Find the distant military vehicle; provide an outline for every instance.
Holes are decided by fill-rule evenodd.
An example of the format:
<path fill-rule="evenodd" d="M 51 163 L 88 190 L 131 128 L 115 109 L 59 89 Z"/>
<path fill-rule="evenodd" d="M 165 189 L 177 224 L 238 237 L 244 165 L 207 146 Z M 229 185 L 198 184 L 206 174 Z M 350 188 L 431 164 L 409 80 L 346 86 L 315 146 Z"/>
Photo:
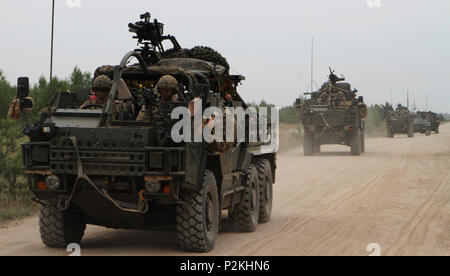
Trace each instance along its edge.
<path fill-rule="evenodd" d="M 424 120 L 429 122 L 430 124 L 429 129 L 430 127 L 430 131 L 435 132 L 435 134 L 439 134 L 440 122 L 440 120 L 439 115 L 430 111 L 428 112 L 417 112 L 415 116 L 415 119 L 414 124 L 417 125 L 418 130 L 420 129 L 420 122 Z M 416 131 L 419 132 L 421 132 L 420 131 Z"/>
<path fill-rule="evenodd" d="M 394 138 L 395 134 L 407 134 L 409 138 L 414 137 L 414 130 L 413 125 L 414 117 L 407 107 L 403 107 L 400 103 L 395 110 L 389 112 L 386 119 L 387 125 L 387 136 L 390 138 Z"/>
<path fill-rule="evenodd" d="M 246 108 L 246 104 L 237 93 L 237 88 L 244 76 L 230 75 L 225 58 L 209 48 L 201 47 L 189 52 L 189 57 L 178 58 L 186 54 L 173 36 L 163 36 L 163 25 L 156 20 L 152 22 L 148 13 L 141 16 L 142 21 L 129 25 L 130 30 L 144 47 L 126 54 L 119 66 L 103 66 L 97 69 L 95 76 L 107 76 L 113 81 L 106 106 L 87 105 L 81 110 L 75 108 L 83 103 L 84 98 L 68 92 L 59 93 L 54 107 L 44 110 L 39 121 L 25 130 L 31 141 L 23 144 L 23 160 L 30 188 L 42 205 L 40 211 L 40 231 L 43 242 L 50 247 L 64 247 L 71 243 L 81 242 L 87 224 L 99 225 L 112 228 L 145 229 L 161 225 L 177 225 L 179 246 L 186 251 L 205 252 L 213 250 L 219 229 L 222 210 L 228 210 L 230 220 L 237 231 L 254 232 L 258 223 L 268 222 L 271 218 L 272 202 L 272 186 L 275 180 L 276 164 L 276 150 L 262 149 L 268 142 L 239 142 L 223 144 L 200 142 L 176 142 L 172 139 L 171 130 L 178 121 L 170 117 L 176 107 L 188 107 L 197 99 L 202 99 L 202 113 L 208 107 L 224 108 L 224 94 L 228 100 L 227 105 Z M 169 80 L 177 92 L 176 99 L 165 101 L 155 91 L 162 79 Z M 17 96 L 24 101 L 28 95 L 27 81 L 22 80 Z M 144 120 L 137 120 L 144 107 L 149 111 Z M 164 49 L 162 42 L 167 40 L 173 44 L 173 49 Z M 138 60 L 138 64 L 128 65 L 128 61 L 133 57 Z M 245 118 L 247 131 L 250 118 Z"/>
<path fill-rule="evenodd" d="M 305 94 L 310 96 L 310 99 L 298 99 L 296 104 L 304 127 L 303 140 L 303 147 L 304 155 L 309 156 L 315 153 L 320 153 L 321 145 L 328 144 L 338 144 L 350 146 L 352 155 L 359 155 L 365 151 L 365 122 L 364 120 L 367 116 L 367 107 L 364 103 L 362 96 L 356 98 L 358 90 L 352 90 L 350 84 L 343 82 L 346 78 L 340 78 L 335 75 L 330 67 L 329 81 L 324 84 L 319 91 Z"/>
<path fill-rule="evenodd" d="M 414 128 L 414 132 L 417 133 L 426 134 L 426 136 L 430 136 L 433 129 L 432 121 L 431 120 L 433 119 L 430 113 L 426 112 L 417 112 L 414 116 L 414 120 L 413 124 Z"/>

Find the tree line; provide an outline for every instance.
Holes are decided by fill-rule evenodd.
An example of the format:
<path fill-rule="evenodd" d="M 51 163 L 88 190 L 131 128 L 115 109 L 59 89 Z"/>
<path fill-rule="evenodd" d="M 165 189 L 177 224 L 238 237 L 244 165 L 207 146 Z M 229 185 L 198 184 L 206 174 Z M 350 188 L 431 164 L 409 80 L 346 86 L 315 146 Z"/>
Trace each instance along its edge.
<path fill-rule="evenodd" d="M 69 77 L 65 79 L 53 76 L 51 85 L 45 77 L 40 77 L 37 83 L 30 87 L 30 95 L 35 101 L 35 106 L 32 113 L 18 121 L 12 120 L 7 117 L 10 103 L 16 96 L 16 85 L 9 83 L 6 79 L 4 72 L 0 69 L 0 193 L 10 192 L 15 193 L 25 185 L 24 180 L 20 181 L 23 174 L 20 143 L 26 141 L 22 132 L 26 125 L 38 120 L 40 110 L 49 105 L 59 91 L 79 91 L 90 87 L 92 80 L 91 74 L 87 72 L 83 72 L 76 66 Z"/>

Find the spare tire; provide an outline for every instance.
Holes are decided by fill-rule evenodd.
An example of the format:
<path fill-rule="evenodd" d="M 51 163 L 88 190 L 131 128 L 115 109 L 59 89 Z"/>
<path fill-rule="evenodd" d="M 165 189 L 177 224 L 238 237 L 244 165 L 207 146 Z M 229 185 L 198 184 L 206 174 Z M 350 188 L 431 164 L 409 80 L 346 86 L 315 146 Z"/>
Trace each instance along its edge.
<path fill-rule="evenodd" d="M 196 46 L 187 52 L 188 57 L 202 60 L 215 63 L 229 69 L 230 67 L 226 59 L 219 53 L 213 49 L 209 47 L 203 46 Z"/>

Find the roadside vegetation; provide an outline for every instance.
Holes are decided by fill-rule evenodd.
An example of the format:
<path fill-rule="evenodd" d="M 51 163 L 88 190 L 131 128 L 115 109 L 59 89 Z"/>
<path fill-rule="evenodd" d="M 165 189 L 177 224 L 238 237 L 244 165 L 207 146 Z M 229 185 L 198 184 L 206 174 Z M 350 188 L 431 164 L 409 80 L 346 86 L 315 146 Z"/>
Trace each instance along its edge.
<path fill-rule="evenodd" d="M 16 95 L 16 86 L 9 83 L 6 79 L 4 73 L 0 69 L 0 223 L 8 220 L 21 218 L 34 214 L 36 210 L 36 205 L 31 201 L 32 195 L 27 186 L 26 178 L 23 173 L 22 163 L 21 148 L 20 144 L 28 140 L 22 133 L 23 129 L 26 125 L 36 121 L 39 115 L 39 111 L 50 103 L 56 94 L 56 92 L 65 90 L 76 91 L 90 87 L 91 77 L 90 73 L 83 73 L 79 68 L 75 67 L 70 77 L 66 79 L 61 79 L 55 76 L 52 80 L 52 86 L 50 86 L 48 81 L 43 77 L 39 79 L 38 83 L 30 88 L 30 96 L 35 99 L 35 107 L 33 113 L 25 115 L 21 120 L 15 121 L 7 118 L 10 103 Z"/>

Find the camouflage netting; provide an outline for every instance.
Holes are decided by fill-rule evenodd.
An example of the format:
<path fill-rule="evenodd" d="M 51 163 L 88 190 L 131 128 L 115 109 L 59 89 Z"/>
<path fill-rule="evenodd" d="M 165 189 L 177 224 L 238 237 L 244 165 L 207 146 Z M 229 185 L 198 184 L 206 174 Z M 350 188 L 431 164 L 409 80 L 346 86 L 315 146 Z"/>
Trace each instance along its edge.
<path fill-rule="evenodd" d="M 188 58 L 197 59 L 217 64 L 222 66 L 228 70 L 230 67 L 227 59 L 223 57 L 220 53 L 209 47 L 203 46 L 197 46 L 191 49 L 186 49 L 174 51 L 172 50 L 166 51 L 163 55 L 163 59 L 171 59 Z"/>
<path fill-rule="evenodd" d="M 341 82 L 342 83 L 336 83 L 334 86 L 338 88 L 340 89 L 338 89 L 334 89 L 333 88 L 332 93 L 337 93 L 341 91 L 342 93 L 341 89 L 347 91 L 351 91 L 351 85 L 349 83 L 345 83 Z M 328 94 L 328 86 L 330 83 L 328 82 L 323 84 L 320 90 L 322 92 L 327 92 Z"/>
<path fill-rule="evenodd" d="M 201 60 L 189 58 L 177 58 L 173 59 L 164 59 L 157 63 L 156 65 L 147 67 L 150 74 L 161 75 L 176 75 L 182 73 L 189 73 L 189 71 L 196 71 L 203 72 L 207 74 L 214 74 L 225 75 L 228 73 L 227 69 L 222 66 L 209 62 Z M 94 76 L 95 77 L 102 75 L 106 75 L 112 77 L 114 70 L 114 66 L 105 65 L 100 67 L 95 71 Z M 127 67 L 124 71 L 125 73 L 136 72 L 142 72 L 141 66 L 137 65 L 133 65 Z"/>

